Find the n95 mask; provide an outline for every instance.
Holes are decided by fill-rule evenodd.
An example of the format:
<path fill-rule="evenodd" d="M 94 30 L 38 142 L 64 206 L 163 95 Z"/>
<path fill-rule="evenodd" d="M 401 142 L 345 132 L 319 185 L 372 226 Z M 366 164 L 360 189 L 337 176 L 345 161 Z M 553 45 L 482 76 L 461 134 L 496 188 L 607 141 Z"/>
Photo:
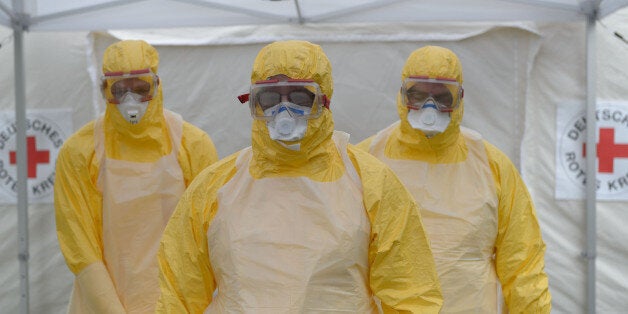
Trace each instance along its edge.
<path fill-rule="evenodd" d="M 307 120 L 304 116 L 310 114 L 310 108 L 287 102 L 283 102 L 264 111 L 265 116 L 272 116 L 272 118 L 267 122 L 270 138 L 277 141 L 297 141 L 303 138 L 307 129 Z"/>
<path fill-rule="evenodd" d="M 127 92 L 120 100 L 120 103 L 116 105 L 118 109 L 124 118 L 126 120 L 132 124 L 137 124 L 141 119 L 145 113 L 147 109 L 149 101 L 141 102 L 143 96 L 131 92 Z"/>
<path fill-rule="evenodd" d="M 433 102 L 429 101 L 423 105 L 421 109 L 409 109 L 407 117 L 409 123 L 413 128 L 421 131 L 429 138 L 430 138 L 437 134 L 444 132 L 451 120 L 449 112 L 442 112 L 437 109 Z"/>

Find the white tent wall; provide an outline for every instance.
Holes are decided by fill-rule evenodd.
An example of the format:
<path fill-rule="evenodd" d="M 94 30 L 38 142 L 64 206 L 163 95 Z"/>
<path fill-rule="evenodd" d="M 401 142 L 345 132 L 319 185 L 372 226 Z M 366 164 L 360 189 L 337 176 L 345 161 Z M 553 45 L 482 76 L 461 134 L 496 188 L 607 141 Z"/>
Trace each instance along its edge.
<path fill-rule="evenodd" d="M 546 260 L 546 270 L 549 274 L 554 310 L 560 313 L 579 313 L 586 305 L 586 286 L 587 264 L 582 255 L 586 250 L 586 213 L 584 201 L 561 201 L 554 198 L 556 166 L 555 155 L 557 142 L 556 121 L 556 109 L 560 102 L 584 102 L 586 90 L 584 86 L 586 65 L 584 51 L 584 36 L 573 36 L 584 33 L 584 24 L 567 25 L 548 25 L 542 28 L 543 41 L 531 73 L 526 111 L 526 128 L 522 149 L 522 173 L 534 199 L 547 247 Z M 625 262 L 628 258 L 628 245 L 620 239 L 628 238 L 625 223 L 628 219 L 625 202 L 597 201 L 596 306 L 598 313 L 624 313 L 628 307 L 628 269 Z M 602 24 L 597 22 L 597 100 L 627 101 L 628 92 L 625 82 L 627 78 L 626 67 L 628 63 L 628 46 L 613 35 L 613 27 L 626 20 L 627 9 L 619 13 L 625 18 L 616 20 L 608 19 Z"/>
<path fill-rule="evenodd" d="M 600 313 L 605 310 L 625 312 L 628 307 L 628 269 L 628 245 L 626 241 L 628 237 L 628 229 L 625 224 L 628 220 L 628 202 L 598 202 L 597 210 L 598 228 L 597 238 L 598 244 L 597 264 L 598 274 L 598 296 L 600 300 Z M 597 88 L 598 99 L 609 101 L 628 101 L 628 43 L 617 38 L 613 33 L 618 32 L 624 36 L 628 35 L 628 9 L 623 9 L 600 22 L 597 42 L 601 49 L 598 49 L 597 65 L 599 69 Z M 623 126 L 628 130 L 628 124 L 624 119 Z"/>
<path fill-rule="evenodd" d="M 523 145 L 522 172 L 525 181 L 535 202 L 547 248 L 546 253 L 546 270 L 550 278 L 550 282 L 554 313 L 580 313 L 586 306 L 586 284 L 587 274 L 586 261 L 580 255 L 586 249 L 585 216 L 585 202 L 557 202 L 554 198 L 554 176 L 555 172 L 554 156 L 556 141 L 556 106 L 561 101 L 579 99 L 582 103 L 585 98 L 585 74 L 584 35 L 575 36 L 572 34 L 584 34 L 584 24 L 565 26 L 548 26 L 544 32 L 543 42 L 532 69 L 526 113 L 526 130 Z M 602 307 L 598 301 L 598 308 Z"/>
<path fill-rule="evenodd" d="M 352 133 L 351 142 L 356 143 L 396 120 L 395 97 L 399 84 L 401 67 L 411 51 L 425 44 L 438 44 L 452 49 L 459 55 L 463 64 L 465 80 L 465 116 L 463 124 L 480 131 L 485 137 L 505 152 L 521 169 L 535 202 L 547 248 L 546 270 L 550 278 L 554 313 L 584 313 L 586 309 L 586 261 L 579 254 L 585 250 L 585 202 L 554 200 L 554 166 L 556 106 L 562 100 L 585 100 L 584 23 L 536 25 L 516 24 L 493 27 L 486 24 L 441 24 L 396 25 L 397 29 L 388 32 L 371 28 L 341 27 L 330 33 L 328 28 L 289 27 L 223 28 L 203 30 L 207 37 L 193 44 L 193 38 L 177 37 L 176 45 L 166 43 L 176 37 L 144 32 L 109 32 L 119 38 L 144 37 L 155 44 L 160 54 L 161 62 L 159 73 L 164 83 L 165 106 L 182 114 L 185 119 L 199 126 L 213 138 L 221 158 L 249 144 L 250 120 L 248 108 L 236 101 L 235 96 L 247 92 L 252 61 L 258 50 L 269 40 L 295 37 L 314 41 L 322 46 L 332 62 L 335 88 L 332 104 L 337 129 Z M 75 130 L 95 117 L 104 107 L 94 86 L 94 74 L 100 70 L 100 58 L 105 47 L 117 39 L 102 33 L 89 34 L 77 33 L 25 33 L 26 95 L 27 109 L 72 107 Z M 73 280 L 60 254 L 54 229 L 54 209 L 52 205 L 29 204 L 31 313 L 64 313 Z M 620 222 L 627 221 L 625 203 L 598 202 L 598 247 L 597 308 L 599 313 L 621 313 L 627 308 L 628 270 L 621 262 L 627 260 L 628 245 L 615 239 L 627 238 Z M 0 237 L 5 240 L 0 246 L 0 313 L 16 313 L 20 304 L 16 230 L 16 206 L 0 204 Z M 599 97 L 624 100 L 628 88 L 613 83 L 626 80 L 620 66 L 628 63 L 628 52 L 624 44 L 598 27 Z M 0 109 L 14 110 L 12 44 L 6 43 L 0 49 Z M 0 39 L 10 36 L 10 32 L 0 29 Z M 268 36 L 250 36 L 254 33 Z"/>
<path fill-rule="evenodd" d="M 79 33 L 27 33 L 24 37 L 25 55 L 26 104 L 28 109 L 49 109 L 72 108 L 74 127 L 79 126 L 93 116 L 93 109 L 90 104 L 92 89 L 87 71 L 86 46 L 87 42 L 85 32 Z M 67 304 L 73 277 L 67 268 L 60 252 L 55 229 L 53 204 L 29 204 L 29 227 L 30 257 L 29 262 L 31 313 L 63 313 Z M 18 252 L 17 212 L 16 205 L 0 204 L 0 211 L 0 257 L 0 313 L 19 313 L 20 287 Z M 3 43 L 0 49 L 0 110 L 15 111 L 14 87 L 13 50 L 12 34 L 8 29 L 0 28 L 0 37 Z M 2 125 L 0 131 L 3 137 L 7 135 L 8 125 Z"/>

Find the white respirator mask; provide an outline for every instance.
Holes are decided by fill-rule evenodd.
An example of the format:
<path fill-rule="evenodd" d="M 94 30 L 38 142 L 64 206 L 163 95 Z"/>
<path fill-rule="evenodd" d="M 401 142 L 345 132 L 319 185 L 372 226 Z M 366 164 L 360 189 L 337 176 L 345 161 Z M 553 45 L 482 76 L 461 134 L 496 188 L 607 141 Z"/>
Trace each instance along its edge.
<path fill-rule="evenodd" d="M 116 105 L 118 109 L 126 121 L 132 124 L 137 124 L 141 119 L 145 113 L 147 109 L 149 101 L 141 102 L 142 96 L 138 94 L 130 92 L 126 92 L 120 100 L 119 104 Z"/>
<path fill-rule="evenodd" d="M 437 109 L 436 106 L 432 100 L 428 100 L 419 110 L 411 109 L 408 112 L 407 118 L 409 123 L 413 128 L 421 131 L 429 138 L 445 131 L 451 120 L 450 113 L 448 112 L 442 112 Z"/>
<path fill-rule="evenodd" d="M 303 116 L 309 114 L 311 109 L 307 107 L 301 106 L 288 102 L 282 102 L 264 111 L 265 115 L 274 117 L 267 122 L 270 138 L 276 141 L 297 141 L 303 138 L 307 129 L 307 120 Z"/>

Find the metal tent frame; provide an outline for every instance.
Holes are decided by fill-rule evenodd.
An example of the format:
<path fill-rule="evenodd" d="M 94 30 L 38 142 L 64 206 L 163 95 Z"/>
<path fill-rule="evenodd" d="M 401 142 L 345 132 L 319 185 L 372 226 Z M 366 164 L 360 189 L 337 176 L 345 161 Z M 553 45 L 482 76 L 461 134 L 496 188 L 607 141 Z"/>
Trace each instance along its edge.
<path fill-rule="evenodd" d="M 124 28 L 157 28 L 183 26 L 206 26 L 252 24 L 285 24 L 374 22 L 449 21 L 586 21 L 586 92 L 586 119 L 590 125 L 595 126 L 596 73 L 595 60 L 595 29 L 596 21 L 628 5 L 628 0 L 399 0 L 356 0 L 352 1 L 282 0 L 137 0 L 85 0 L 78 7 L 74 1 L 11 0 L 11 7 L 0 0 L 0 24 L 13 29 L 15 66 L 15 115 L 17 130 L 17 189 L 18 231 L 21 291 L 20 309 L 22 313 L 29 313 L 29 274 L 28 219 L 26 133 L 26 107 L 24 65 L 24 33 L 30 31 L 89 30 Z M 587 240 L 586 251 L 582 253 L 588 264 L 587 287 L 587 303 L 588 313 L 595 313 L 596 209 L 596 171 L 586 171 L 586 224 Z M 586 135 L 586 156 L 596 156 L 596 127 L 587 127 Z M 111 13 L 122 9 L 139 14 L 150 7 L 151 14 L 141 14 L 141 19 L 125 19 L 123 14 L 118 18 L 111 18 Z M 596 158 L 587 158 L 586 169 L 595 169 Z"/>

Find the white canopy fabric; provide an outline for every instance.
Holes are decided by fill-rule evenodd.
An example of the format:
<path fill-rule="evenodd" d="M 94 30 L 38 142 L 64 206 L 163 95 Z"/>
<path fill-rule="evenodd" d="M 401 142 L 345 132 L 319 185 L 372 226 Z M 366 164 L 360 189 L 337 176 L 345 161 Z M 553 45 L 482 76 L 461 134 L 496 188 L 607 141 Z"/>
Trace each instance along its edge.
<path fill-rule="evenodd" d="M 351 133 L 354 144 L 395 120 L 394 99 L 400 68 L 409 53 L 423 44 L 439 44 L 453 49 L 461 57 L 465 73 L 466 106 L 464 124 L 480 131 L 490 141 L 506 152 L 520 168 L 534 199 L 548 249 L 546 269 L 549 275 L 555 313 L 595 313 L 620 312 L 628 307 L 628 271 L 622 263 L 628 258 L 628 246 L 612 240 L 628 236 L 619 223 L 628 219 L 621 202 L 595 202 L 594 194 L 585 201 L 556 201 L 553 196 L 554 136 L 556 103 L 569 100 L 592 103 L 586 96 L 596 94 L 594 77 L 599 77 L 598 98 L 626 100 L 628 88 L 606 83 L 626 79 L 627 48 L 606 26 L 621 27 L 626 15 L 618 18 L 612 13 L 627 5 L 628 1 L 458 0 L 399 1 L 265 0 L 158 0 L 114 1 L 73 0 L 39 1 L 0 0 L 0 34 L 0 109 L 15 110 L 19 130 L 26 108 L 72 108 L 75 130 L 99 114 L 103 110 L 96 84 L 103 49 L 116 39 L 142 38 L 157 46 L 161 56 L 160 75 L 164 81 L 165 104 L 212 135 L 221 158 L 249 144 L 250 117 L 236 104 L 233 96 L 246 91 L 252 59 L 262 45 L 273 40 L 304 39 L 321 44 L 332 62 L 336 92 L 332 101 L 337 128 Z M 25 312 L 27 303 L 33 313 L 64 313 L 72 278 L 57 247 L 52 204 L 28 205 L 23 196 L 16 205 L 0 205 L 0 236 L 7 240 L 0 248 L 1 312 Z M 598 36 L 597 60 L 589 56 L 586 37 L 592 33 Z M 19 171 L 24 148 L 18 145 L 18 172 L 26 182 L 24 171 Z M 28 278 L 31 269 L 30 287 L 21 285 L 19 273 Z M 600 27 L 594 31 L 595 20 L 608 16 Z M 590 229 L 598 223 L 601 232 Z"/>
<path fill-rule="evenodd" d="M 2 0 L 0 8 L 5 15 L 0 15 L 0 24 L 11 26 L 11 21 L 17 21 L 32 31 L 95 30 L 166 27 L 215 26 L 251 24 L 256 25 L 272 24 L 349 23 L 362 22 L 377 23 L 388 22 L 392 23 L 422 21 L 568 21 L 583 20 L 597 9 L 597 15 L 601 18 L 625 5 L 626 1 L 616 0 L 423 0 L 356 0 L 346 1 L 324 0 L 149 0 L 81 0 L 44 1 L 32 0 Z"/>

